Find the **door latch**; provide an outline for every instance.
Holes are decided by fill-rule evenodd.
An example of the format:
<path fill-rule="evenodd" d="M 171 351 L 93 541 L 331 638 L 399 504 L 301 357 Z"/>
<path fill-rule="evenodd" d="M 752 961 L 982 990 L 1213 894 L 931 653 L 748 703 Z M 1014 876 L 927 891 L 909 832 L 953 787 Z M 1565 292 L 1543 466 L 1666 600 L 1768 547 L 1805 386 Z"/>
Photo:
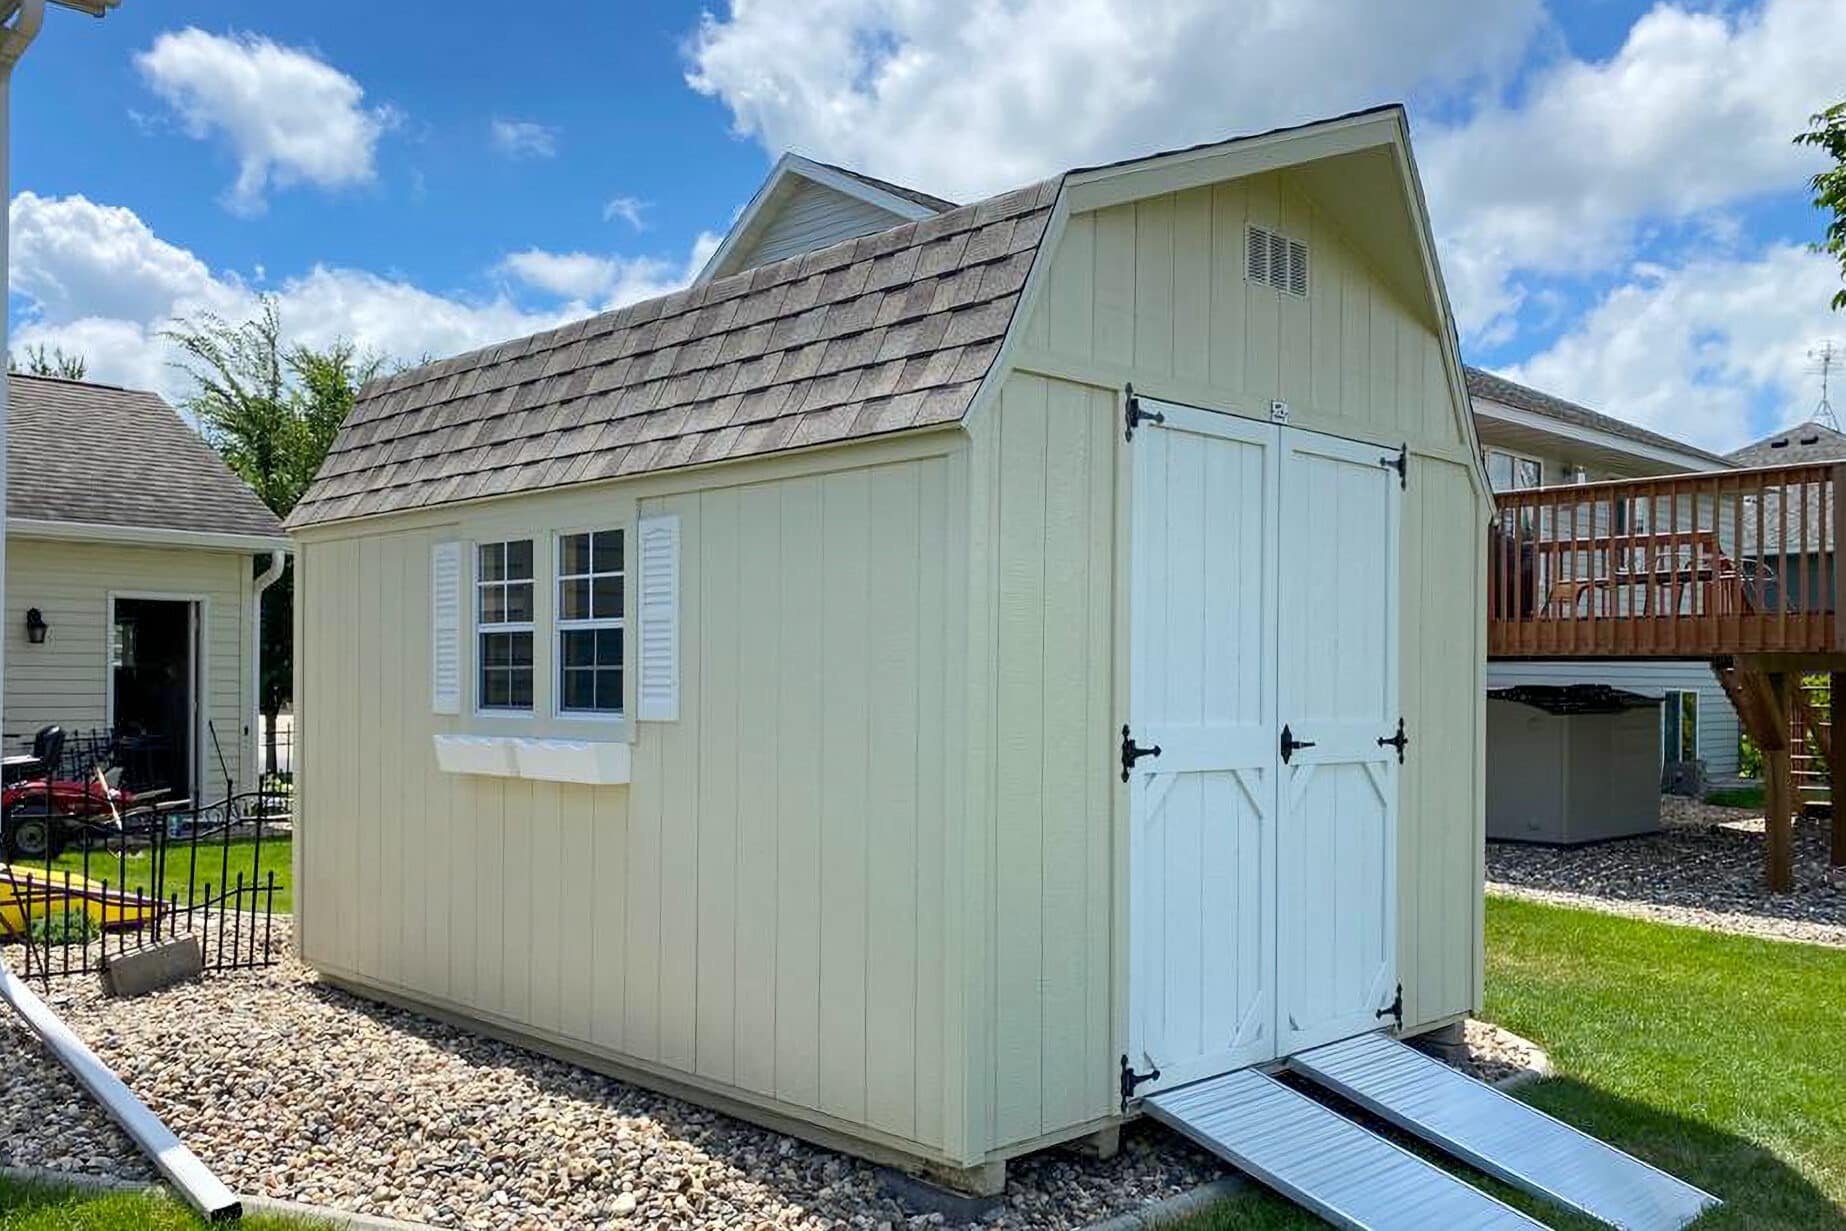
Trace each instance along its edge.
<path fill-rule="evenodd" d="M 1135 744 L 1132 739 L 1129 726 L 1125 724 L 1122 729 L 1121 760 L 1121 776 L 1123 782 L 1128 782 L 1135 764 L 1140 758 L 1148 756 L 1159 757 L 1162 751 L 1161 746 L 1142 747 Z"/>
<path fill-rule="evenodd" d="M 1395 748 L 1399 765 L 1403 765 L 1405 758 L 1405 750 L 1409 742 L 1406 732 L 1404 719 L 1400 716 L 1395 735 L 1391 737 L 1379 737 L 1376 742 L 1381 747 L 1390 747 Z"/>
<path fill-rule="evenodd" d="M 1315 741 L 1298 740 L 1293 736 L 1289 726 L 1285 724 L 1282 730 L 1280 738 L 1280 751 L 1283 764 L 1288 764 L 1293 754 L 1296 750 L 1318 746 Z"/>
<path fill-rule="evenodd" d="M 1119 1084 L 1121 1103 L 1121 1110 L 1125 1113 L 1137 1087 L 1144 1082 L 1159 1080 L 1161 1073 L 1157 1066 L 1144 1073 L 1135 1073 L 1127 1055 L 1123 1054 L 1120 1058 L 1120 1069 Z"/>

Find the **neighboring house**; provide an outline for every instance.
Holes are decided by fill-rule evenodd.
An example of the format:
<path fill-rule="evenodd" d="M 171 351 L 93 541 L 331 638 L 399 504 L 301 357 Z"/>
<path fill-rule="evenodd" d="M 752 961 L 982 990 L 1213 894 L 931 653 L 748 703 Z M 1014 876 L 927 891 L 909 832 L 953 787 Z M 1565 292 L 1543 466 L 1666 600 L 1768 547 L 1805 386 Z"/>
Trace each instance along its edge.
<path fill-rule="evenodd" d="M 181 797 L 218 798 L 227 774 L 240 788 L 255 785 L 256 606 L 260 586 L 279 572 L 287 541 L 277 519 L 204 441 L 156 394 L 97 384 L 14 374 L 8 377 L 5 736 L 9 751 L 21 749 L 41 725 L 57 724 L 74 737 L 111 729 L 126 741 L 130 775 Z"/>
<path fill-rule="evenodd" d="M 1784 589 L 1790 610 L 1833 610 L 1834 586 L 1832 538 L 1832 510 L 1825 505 L 1820 484 L 1804 488 L 1811 550 L 1802 551 L 1780 546 L 1782 531 L 1780 501 L 1771 498 L 1764 502 L 1761 562 L 1764 566 L 1763 589 L 1765 602 L 1782 602 Z M 1740 467 L 1829 465 L 1846 461 L 1846 432 L 1809 420 L 1738 449 L 1726 456 Z M 1799 523 L 1803 513 L 1801 501 L 1789 500 L 1787 533 L 1791 540 L 1803 539 Z"/>
<path fill-rule="evenodd" d="M 1391 1025 L 1411 1034 L 1456 1024 L 1481 1005 L 1487 486 L 1401 109 L 1083 169 L 961 208 L 797 159 L 782 161 L 703 281 L 688 290 L 373 381 L 289 523 L 299 554 L 297 942 L 331 982 L 430 1010 L 804 1136 L 991 1192 L 1013 1156 L 1088 1135 L 1108 1149 L 1130 1099 Z"/>
<path fill-rule="evenodd" d="M 1490 481 L 1498 491 L 1592 481 L 1720 470 L 1754 463 L 1720 456 L 1479 369 L 1466 370 L 1476 428 Z M 1530 684 L 1602 683 L 1661 699 L 1662 756 L 1669 760 L 1703 759 L 1714 776 L 1734 775 L 1738 769 L 1740 723 L 1707 660 L 1555 661 L 1494 660 L 1489 662 L 1488 683 L 1491 689 Z"/>

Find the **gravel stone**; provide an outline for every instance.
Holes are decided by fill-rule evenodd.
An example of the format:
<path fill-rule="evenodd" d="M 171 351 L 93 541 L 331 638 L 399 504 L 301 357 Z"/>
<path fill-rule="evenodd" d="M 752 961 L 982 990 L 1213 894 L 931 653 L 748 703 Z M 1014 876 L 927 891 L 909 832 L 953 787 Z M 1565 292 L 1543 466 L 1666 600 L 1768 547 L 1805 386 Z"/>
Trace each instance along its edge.
<path fill-rule="evenodd" d="M 1846 947 L 1846 879 L 1829 867 L 1829 822 L 1798 818 L 1794 827 L 1796 889 L 1790 894 L 1770 894 L 1763 880 L 1764 821 L 1759 811 L 1714 806 L 1670 795 L 1663 798 L 1661 833 L 1571 849 L 1489 841 L 1486 853 L 1488 890 L 1499 894 L 1753 936 Z"/>
<path fill-rule="evenodd" d="M 684 1102 L 342 992 L 290 957 L 268 970 L 228 973 L 133 1000 L 104 1000 L 91 979 L 55 979 L 46 998 L 80 1036 L 235 1190 L 351 1211 L 462 1228 L 695 1228 L 892 1229 L 941 1225 L 941 1216 L 917 1214 L 880 1190 L 874 1167 Z M 1081 1227 L 1228 1174 L 1225 1166 L 1153 1124 L 1129 1125 L 1118 1156 L 1104 1163 L 1071 1148 L 1013 1161 L 1005 1198 L 986 1219 L 992 1227 L 1054 1229 Z M 153 1179 L 152 1169 L 20 1022 L 0 1013 L 0 1162 L 138 1180 Z"/>

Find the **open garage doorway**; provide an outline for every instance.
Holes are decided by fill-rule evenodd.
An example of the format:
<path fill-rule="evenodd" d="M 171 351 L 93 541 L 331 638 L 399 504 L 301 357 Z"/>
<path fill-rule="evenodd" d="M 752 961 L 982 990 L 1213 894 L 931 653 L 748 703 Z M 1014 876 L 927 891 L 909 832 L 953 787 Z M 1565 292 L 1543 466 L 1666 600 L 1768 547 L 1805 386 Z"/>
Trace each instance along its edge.
<path fill-rule="evenodd" d="M 192 798 L 201 780 L 199 736 L 202 688 L 203 600 L 179 596 L 112 595 L 110 599 L 110 656 L 109 713 L 126 784 L 137 791 L 161 791 L 170 799 Z"/>

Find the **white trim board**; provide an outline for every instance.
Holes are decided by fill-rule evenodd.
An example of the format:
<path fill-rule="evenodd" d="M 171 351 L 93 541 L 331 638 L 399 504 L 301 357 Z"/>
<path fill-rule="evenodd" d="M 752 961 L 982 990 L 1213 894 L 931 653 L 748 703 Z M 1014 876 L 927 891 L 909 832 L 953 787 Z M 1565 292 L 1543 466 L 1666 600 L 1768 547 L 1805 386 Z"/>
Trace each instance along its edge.
<path fill-rule="evenodd" d="M 1717 471 L 1730 468 L 1694 454 L 1665 448 L 1612 433 L 1510 406 L 1476 394 L 1472 399 L 1473 412 L 1483 418 L 1522 427 L 1615 452 L 1627 454 L 1646 461 L 1678 466 L 1695 471 Z"/>
<path fill-rule="evenodd" d="M 5 531 L 12 537 L 116 543 L 130 545 L 184 547 L 246 552 L 293 551 L 288 537 L 188 530 L 172 528 L 74 522 L 8 517 Z"/>

